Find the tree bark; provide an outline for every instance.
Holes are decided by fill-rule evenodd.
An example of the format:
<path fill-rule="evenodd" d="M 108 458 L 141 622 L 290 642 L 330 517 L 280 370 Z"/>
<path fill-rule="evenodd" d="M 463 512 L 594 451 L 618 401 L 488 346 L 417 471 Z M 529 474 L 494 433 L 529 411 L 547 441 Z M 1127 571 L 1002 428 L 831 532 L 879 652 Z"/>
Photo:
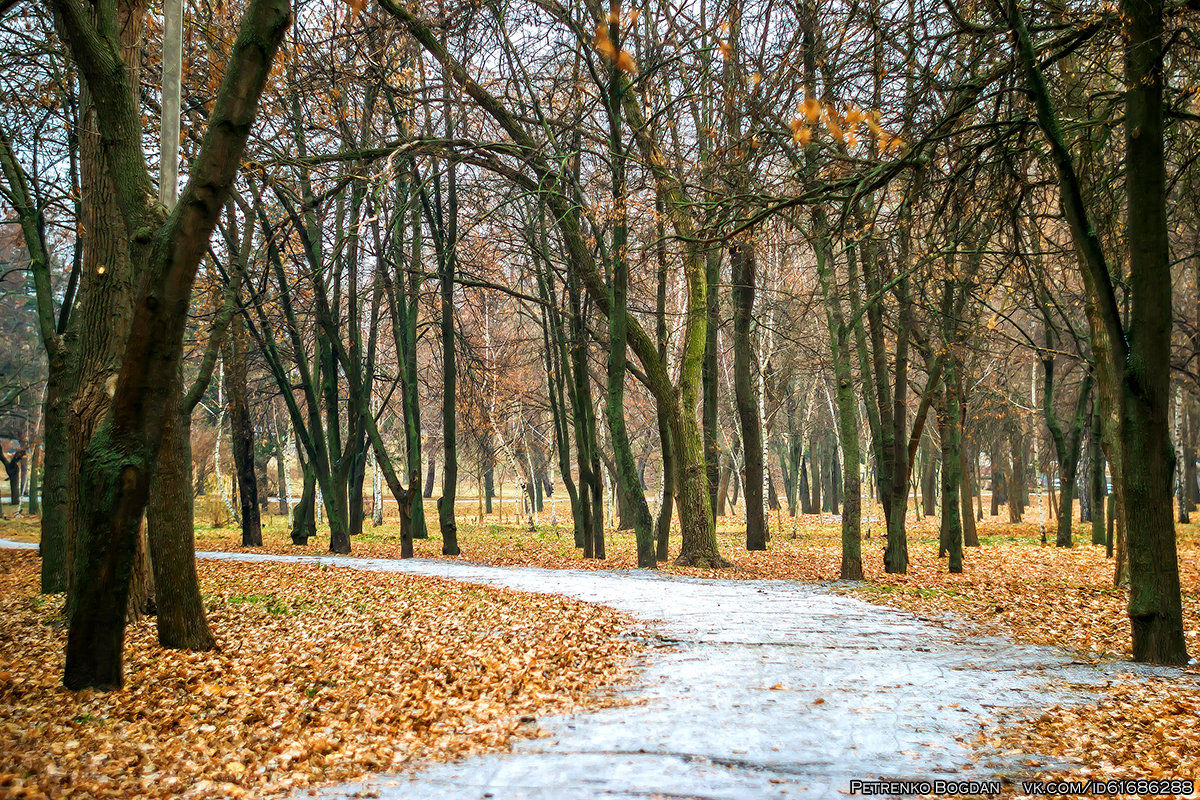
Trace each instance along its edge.
<path fill-rule="evenodd" d="M 300 546 L 306 546 L 309 538 L 316 538 L 316 471 L 309 461 L 301 461 L 302 485 L 300 498 L 294 507 L 292 532 L 291 537 L 293 544 Z"/>
<path fill-rule="evenodd" d="M 1102 418 L 1100 414 L 1094 410 L 1091 423 L 1088 445 L 1090 451 L 1088 483 L 1088 489 L 1091 495 L 1092 511 L 1092 535 L 1091 540 L 1093 545 L 1105 545 L 1107 540 L 1105 531 L 1107 484 L 1104 454 L 1101 441 Z M 1099 397 L 1093 402 L 1099 406 Z"/>
<path fill-rule="evenodd" d="M 736 403 L 742 438 L 745 467 L 745 493 L 746 547 L 748 551 L 766 550 L 768 533 L 763 494 L 763 452 L 756 379 L 754 375 L 754 351 L 751 336 L 757 267 L 752 243 L 746 242 L 730 246 L 730 257 L 734 322 L 734 386 Z"/>
<path fill-rule="evenodd" d="M 191 406 L 186 407 L 178 382 L 172 397 L 172 412 L 165 421 L 157 466 L 146 511 L 147 528 L 156 592 L 158 641 L 163 647 L 200 651 L 213 649 L 216 645 L 206 619 L 195 567 L 194 512 L 191 473 Z"/>
<path fill-rule="evenodd" d="M 963 538 L 962 517 L 960 512 L 962 465 L 959 393 L 956 359 L 952 356 L 948 360 L 938 419 L 941 435 L 941 510 L 940 541 L 948 556 L 948 571 L 953 574 L 963 572 Z M 947 285 L 947 292 L 952 290 Z"/>
<path fill-rule="evenodd" d="M 225 368 L 223 372 L 230 411 L 231 447 L 235 465 L 242 533 L 242 547 L 261 547 L 263 543 L 259 503 L 258 483 L 254 463 L 254 432 L 249 410 L 247 379 L 247 351 L 243 321 L 237 315 L 231 322 L 225 350 Z"/>
<path fill-rule="evenodd" d="M 962 477 L 961 490 L 961 517 L 963 524 L 963 542 L 965 547 L 978 547 L 980 544 L 973 503 L 975 495 L 975 482 L 971 467 L 972 459 L 968 453 L 970 448 L 965 442 L 966 437 L 964 432 L 963 441 L 960 447 L 960 473 Z"/>
<path fill-rule="evenodd" d="M 722 513 L 716 510 L 719 503 L 723 504 L 717 494 L 720 474 L 721 454 L 719 443 L 719 376 L 718 327 L 720 319 L 720 308 L 718 291 L 723 253 L 720 248 L 712 248 L 705 255 L 705 277 L 708 295 L 708 305 L 702 373 L 701 377 L 703 402 L 702 413 L 706 469 L 709 483 L 710 505 L 714 511 L 714 519 Z"/>
<path fill-rule="evenodd" d="M 1188 656 L 1183 629 L 1175 527 L 1171 506 L 1174 449 L 1169 434 L 1169 384 L 1170 378 L 1172 285 L 1166 204 L 1167 197 L 1163 116 L 1164 58 L 1163 0 L 1123 0 L 1121 5 L 1125 28 L 1125 136 L 1126 151 L 1125 170 L 1128 222 L 1129 274 L 1132 303 L 1128 356 L 1123 363 L 1121 444 L 1124 464 L 1125 508 L 1130 580 L 1130 613 L 1134 660 L 1165 664 L 1187 664 Z"/>

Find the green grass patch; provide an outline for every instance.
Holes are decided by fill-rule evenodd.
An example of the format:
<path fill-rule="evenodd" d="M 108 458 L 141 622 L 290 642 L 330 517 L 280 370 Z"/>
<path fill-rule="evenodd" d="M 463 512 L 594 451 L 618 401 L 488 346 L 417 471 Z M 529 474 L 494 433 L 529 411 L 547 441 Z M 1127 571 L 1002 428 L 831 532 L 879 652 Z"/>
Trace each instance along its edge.
<path fill-rule="evenodd" d="M 262 606 L 270 615 L 279 616 L 295 615 L 314 608 L 314 604 L 303 601 L 289 603 L 275 595 L 267 594 L 231 595 L 224 600 L 230 605 L 247 605 Z"/>

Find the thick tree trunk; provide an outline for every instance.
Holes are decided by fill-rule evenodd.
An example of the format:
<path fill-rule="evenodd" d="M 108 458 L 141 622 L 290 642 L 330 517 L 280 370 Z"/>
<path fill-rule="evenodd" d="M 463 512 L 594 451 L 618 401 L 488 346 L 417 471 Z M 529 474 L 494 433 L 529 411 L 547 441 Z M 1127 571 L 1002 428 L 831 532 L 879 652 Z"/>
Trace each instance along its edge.
<path fill-rule="evenodd" d="M 51 354 L 43 414 L 43 509 L 40 526 L 41 532 L 41 593 L 48 594 L 65 592 L 67 588 L 67 566 L 69 425 L 68 414 L 70 374 L 65 355 L 56 356 Z"/>
<path fill-rule="evenodd" d="M 961 451 L 961 411 L 958 398 L 957 373 L 958 367 L 953 357 L 949 357 L 946 369 L 945 384 L 938 415 L 938 420 L 941 436 L 941 510 L 940 541 L 949 557 L 948 566 L 949 573 L 961 573 L 963 569 L 963 532 L 960 508 L 962 455 Z"/>
<path fill-rule="evenodd" d="M 682 536 L 681 554 L 676 560 L 678 565 L 716 568 L 728 565 L 718 552 L 708 496 L 706 467 L 703 456 L 703 444 L 700 429 L 692 411 L 684 410 L 681 403 L 671 413 L 671 435 L 677 468 L 677 500 Z"/>
<path fill-rule="evenodd" d="M 173 394 L 174 412 L 168 416 L 163 431 L 163 438 L 146 512 L 147 528 L 157 599 L 157 630 L 159 642 L 163 647 L 192 650 L 211 650 L 216 645 L 207 623 L 195 568 L 194 513 L 191 473 L 190 412 L 183 409 L 182 392 L 177 389 Z"/>
<path fill-rule="evenodd" d="M 1126 182 L 1128 218 L 1129 275 L 1132 300 L 1129 346 L 1122 377 L 1121 429 L 1130 584 L 1129 614 L 1133 631 L 1134 660 L 1164 664 L 1187 664 L 1188 656 L 1183 630 L 1176 536 L 1171 504 L 1175 452 L 1169 434 L 1169 401 L 1172 281 L 1166 205 L 1167 197 L 1163 113 L 1163 59 L 1164 49 L 1163 0 L 1122 0 L 1125 29 L 1125 78 Z"/>
<path fill-rule="evenodd" d="M 83 80 L 80 86 L 79 146 L 81 195 L 82 266 L 73 327 L 74 375 L 68 384 L 73 390 L 66 421 L 68 444 L 67 467 L 67 571 L 69 578 L 69 607 L 74 608 L 79 577 L 75 562 L 86 516 L 82 483 L 84 452 L 109 407 L 133 313 L 135 282 L 130 256 L 128 231 L 118 205 L 117 189 L 106 162 L 98 116 L 90 86 Z M 118 3 L 116 22 L 121 34 L 121 55 L 127 67 L 126 78 L 131 93 L 139 84 L 140 64 L 146 6 L 142 0 Z"/>
<path fill-rule="evenodd" d="M 99 58 L 76 58 L 98 98 L 103 96 L 105 154 L 119 183 L 119 206 L 130 227 L 155 229 L 156 234 L 125 239 L 126 253 L 134 255 L 141 275 L 139 294 L 108 413 L 80 457 L 80 514 L 76 519 L 79 534 L 73 571 L 64 683 L 70 689 L 119 687 L 122 682 L 122 656 L 126 608 L 138 537 L 169 406 L 170 387 L 178 375 L 190 297 L 197 268 L 235 176 L 255 112 L 277 48 L 291 18 L 287 3 L 253 0 L 247 9 L 212 111 L 197 169 L 174 214 L 166 218 L 152 198 L 151 183 L 138 142 L 141 127 L 133 83 L 119 67 L 115 76 L 96 67 Z M 59 23 L 71 48 L 81 52 L 97 46 L 77 8 L 62 4 Z"/>
<path fill-rule="evenodd" d="M 734 244 L 730 249 L 730 256 L 734 321 L 734 388 L 745 462 L 745 492 L 746 547 L 749 551 L 766 550 L 768 532 L 763 493 L 763 452 L 756 381 L 754 375 L 754 350 L 751 340 L 751 333 L 757 269 L 755 255 L 750 244 Z"/>

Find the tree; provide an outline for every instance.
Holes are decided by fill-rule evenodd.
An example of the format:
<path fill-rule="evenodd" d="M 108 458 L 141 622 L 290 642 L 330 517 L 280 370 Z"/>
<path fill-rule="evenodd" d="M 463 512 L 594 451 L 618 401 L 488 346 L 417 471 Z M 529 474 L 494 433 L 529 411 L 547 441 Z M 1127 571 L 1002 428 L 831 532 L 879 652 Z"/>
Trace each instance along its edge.
<path fill-rule="evenodd" d="M 1125 492 L 1123 513 L 1129 550 L 1130 602 L 1134 656 L 1136 660 L 1171 664 L 1186 663 L 1174 525 L 1171 500 L 1174 453 L 1169 434 L 1169 381 L 1171 276 L 1166 220 L 1166 193 L 1163 130 L 1163 5 L 1157 0 L 1126 0 L 1122 5 L 1125 40 L 1126 113 L 1125 118 L 1125 174 L 1128 211 L 1129 280 L 1132 308 L 1127 329 L 1119 308 L 1106 256 L 1090 220 L 1073 160 L 1065 147 L 1059 122 L 1022 15 L 1014 0 L 1010 0 L 1007 13 L 1041 128 L 1049 146 L 1058 176 L 1063 206 L 1080 259 L 1080 267 L 1103 328 L 1093 331 L 1093 339 L 1103 336 L 1111 347 L 1111 374 L 1119 380 L 1120 464 L 1117 477 Z"/>
<path fill-rule="evenodd" d="M 84 449 L 81 461 L 79 533 L 72 572 L 73 602 L 70 613 L 64 682 L 69 689 L 120 687 L 126 603 L 137 538 L 182 351 L 182 337 L 195 273 L 229 192 L 276 51 L 290 20 L 290 7 L 279 0 L 252 0 L 247 8 L 191 177 L 171 216 L 156 202 L 146 158 L 141 147 L 141 120 L 118 30 L 117 8 L 97 7 L 95 18 L 76 0 L 52 0 L 60 32 L 80 70 L 95 107 L 106 166 L 125 233 L 113 228 L 102 232 L 122 241 L 123 253 L 142 280 L 107 415 Z"/>

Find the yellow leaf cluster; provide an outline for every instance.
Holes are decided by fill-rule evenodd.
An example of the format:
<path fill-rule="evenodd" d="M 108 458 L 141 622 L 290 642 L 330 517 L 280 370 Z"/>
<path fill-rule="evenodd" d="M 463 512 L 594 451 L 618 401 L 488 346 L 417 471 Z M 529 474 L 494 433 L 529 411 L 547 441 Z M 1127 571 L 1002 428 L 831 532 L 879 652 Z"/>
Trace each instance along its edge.
<path fill-rule="evenodd" d="M 903 139 L 885 130 L 879 121 L 880 115 L 877 110 L 867 111 L 853 105 L 846 107 L 844 112 L 832 103 L 824 103 L 813 97 L 807 97 L 797 109 L 795 118 L 789 123 L 794 141 L 807 145 L 812 137 L 810 126 L 816 126 L 823 120 L 832 140 L 853 150 L 865 139 L 859 138 L 864 128 L 873 136 L 881 153 L 888 153 L 900 150 L 904 145 Z"/>
<path fill-rule="evenodd" d="M 617 68 L 630 75 L 636 74 L 637 68 L 632 56 L 625 50 L 618 50 L 610 38 L 608 24 L 602 22 L 597 25 L 593 46 L 600 55 L 606 59 L 615 63 Z"/>

